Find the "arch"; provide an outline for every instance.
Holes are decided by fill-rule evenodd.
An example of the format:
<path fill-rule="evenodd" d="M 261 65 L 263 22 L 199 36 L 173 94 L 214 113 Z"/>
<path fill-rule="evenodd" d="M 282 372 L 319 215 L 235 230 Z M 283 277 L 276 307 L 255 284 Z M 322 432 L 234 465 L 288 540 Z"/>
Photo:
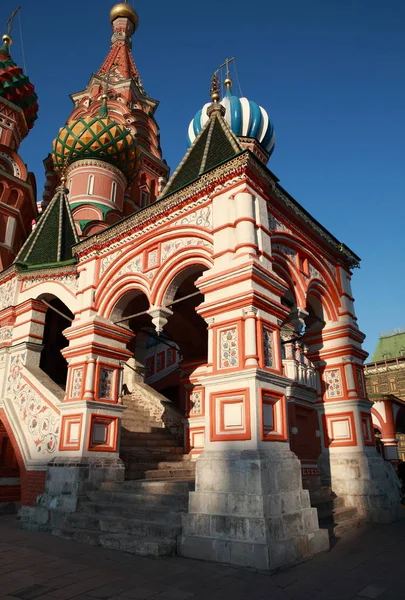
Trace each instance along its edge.
<path fill-rule="evenodd" d="M 326 312 L 327 321 L 338 321 L 338 310 L 333 298 L 322 281 L 313 279 L 308 285 L 307 292 L 306 303 L 311 305 L 311 296 L 317 299 L 322 310 L 322 315 L 316 315 L 326 321 L 324 318 Z"/>
<path fill-rule="evenodd" d="M 18 202 L 19 196 L 19 191 L 16 189 L 14 188 L 10 190 L 8 199 L 7 204 L 11 206 L 16 206 Z"/>
<path fill-rule="evenodd" d="M 371 408 L 371 413 L 375 420 L 375 422 L 373 418 L 373 425 L 378 428 L 380 429 L 381 435 L 385 428 L 385 424 L 380 414 L 373 408 Z"/>
<path fill-rule="evenodd" d="M 44 491 L 46 474 L 46 470 L 40 471 L 28 471 L 25 466 L 23 455 L 4 409 L 0 407 L 0 422 L 2 422 L 6 430 L 9 439 L 14 451 L 20 472 L 21 498 L 21 505 L 30 505 L 34 504 L 36 497 Z"/>
<path fill-rule="evenodd" d="M 309 259 L 311 263 L 319 273 L 319 274 L 325 281 L 325 283 L 315 277 L 311 277 L 309 272 L 307 275 L 309 283 L 315 280 L 319 281 L 326 286 L 330 295 L 334 300 L 336 311 L 340 305 L 340 300 L 338 286 L 329 269 L 322 261 L 322 258 L 320 258 L 307 248 L 302 248 L 302 241 L 297 239 L 291 234 L 273 234 L 272 239 L 272 246 L 277 243 L 281 243 L 286 245 L 297 253 L 298 256 L 303 256 L 307 259 Z M 299 268 L 297 264 L 293 264 L 282 252 L 278 252 L 276 248 L 271 252 L 282 260 L 278 262 L 287 262 L 294 267 L 296 273 L 299 272 Z"/>
<path fill-rule="evenodd" d="M 305 290 L 302 279 L 298 273 L 294 265 L 288 260 L 277 262 L 279 255 L 274 254 L 275 261 L 273 266 L 274 270 L 287 284 L 290 291 L 291 291 L 295 298 L 297 306 L 304 307 L 306 302 L 305 295 Z M 291 272 L 286 268 L 290 267 Z"/>
<path fill-rule="evenodd" d="M 63 388 L 65 387 L 67 378 L 68 364 L 61 351 L 70 344 L 63 333 L 71 324 L 74 318 L 73 314 L 65 304 L 57 297 L 46 294 L 42 294 L 42 299 L 40 296 L 37 300 L 44 300 L 54 308 L 48 307 L 45 316 L 45 322 L 43 330 L 42 348 L 40 358 L 39 367 L 58 385 Z"/>
<path fill-rule="evenodd" d="M 118 279 L 108 291 L 104 289 L 100 292 L 100 296 L 95 301 L 99 315 L 110 320 L 115 307 L 124 295 L 130 292 L 137 291 L 144 294 L 150 301 L 150 292 L 147 279 L 143 276 L 138 276 L 131 274 Z"/>
<path fill-rule="evenodd" d="M 152 287 L 151 301 L 153 305 L 160 306 L 169 302 L 173 299 L 173 290 L 170 291 L 170 286 L 173 280 L 178 276 L 181 278 L 181 274 L 187 267 L 204 267 L 204 271 L 212 267 L 212 260 L 209 252 L 191 250 L 188 252 L 186 251 L 172 257 L 158 273 Z"/>
<path fill-rule="evenodd" d="M 51 298 L 49 299 L 57 298 L 65 304 L 71 313 L 75 313 L 77 304 L 76 303 L 76 295 L 61 281 L 48 281 L 44 280 L 34 284 L 30 287 L 28 287 L 20 294 L 20 301 L 22 302 L 33 297 L 39 301 L 43 299 Z M 32 291 L 35 287 L 34 295 Z"/>
<path fill-rule="evenodd" d="M 92 206 L 84 206 L 82 205 L 72 210 L 72 215 L 75 220 L 97 221 L 103 219 L 102 211 Z"/>

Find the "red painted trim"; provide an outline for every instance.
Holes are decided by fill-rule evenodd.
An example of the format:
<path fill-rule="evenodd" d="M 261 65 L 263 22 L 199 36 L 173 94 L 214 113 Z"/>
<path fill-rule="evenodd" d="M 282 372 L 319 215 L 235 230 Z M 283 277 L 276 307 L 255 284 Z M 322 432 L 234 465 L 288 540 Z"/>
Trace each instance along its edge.
<path fill-rule="evenodd" d="M 260 396 L 259 419 L 260 433 L 262 441 L 288 441 L 287 427 L 286 406 L 286 398 L 283 393 L 264 388 L 260 388 Z M 273 426 L 272 431 L 279 432 L 274 434 L 264 432 L 264 405 L 266 404 L 272 406 L 273 412 Z M 281 420 L 278 416 L 276 412 L 279 406 Z"/>
<path fill-rule="evenodd" d="M 60 436 L 59 451 L 79 451 L 81 447 L 82 434 L 83 420 L 83 414 L 78 414 L 66 415 L 62 417 L 61 432 Z M 73 424 L 79 424 L 79 429 L 78 442 L 73 444 L 69 442 L 70 436 L 70 429 Z"/>
<path fill-rule="evenodd" d="M 118 444 L 118 436 L 119 418 L 113 416 L 96 414 L 92 413 L 90 417 L 89 430 L 88 429 L 87 449 L 88 451 L 105 452 L 116 452 Z M 107 439 L 104 445 L 96 445 L 94 446 L 91 444 L 93 427 L 97 422 L 107 426 Z"/>
<path fill-rule="evenodd" d="M 357 446 L 357 436 L 354 416 L 353 412 L 344 412 L 340 413 L 335 413 L 327 415 L 323 414 L 323 421 L 324 437 L 325 447 L 348 447 Z M 349 421 L 350 427 L 351 439 L 347 441 L 335 441 L 329 436 L 328 421 L 335 420 L 344 421 Z"/>
<path fill-rule="evenodd" d="M 249 440 L 251 439 L 250 397 L 248 388 L 232 390 L 224 392 L 217 392 L 210 394 L 210 437 L 211 441 L 226 441 Z M 233 403 L 243 404 L 245 425 L 243 432 L 239 433 L 226 433 L 224 427 L 224 420 L 222 404 L 229 404 Z M 216 420 L 216 412 L 217 400 L 220 401 L 219 424 L 220 431 L 217 431 Z M 239 396 L 239 398 L 233 398 L 233 396 Z M 238 427 L 235 431 L 241 431 Z M 224 398 L 223 403 L 220 399 Z M 229 399 L 227 403 L 226 399 Z"/>

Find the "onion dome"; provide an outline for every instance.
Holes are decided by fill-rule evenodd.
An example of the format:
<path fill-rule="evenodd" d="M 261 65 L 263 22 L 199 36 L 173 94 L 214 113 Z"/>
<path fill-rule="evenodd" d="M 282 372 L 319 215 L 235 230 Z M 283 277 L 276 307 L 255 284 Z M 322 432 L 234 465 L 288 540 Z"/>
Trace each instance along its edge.
<path fill-rule="evenodd" d="M 275 143 L 275 137 L 274 126 L 270 120 L 267 112 L 260 106 L 244 97 L 240 98 L 232 94 L 231 88 L 232 82 L 228 77 L 224 82 L 227 90 L 223 99 L 219 102 L 226 110 L 224 117 L 233 132 L 236 136 L 256 139 L 271 156 Z M 188 133 L 188 142 L 190 147 L 209 119 L 207 110 L 212 104 L 208 103 L 195 115 L 189 126 Z"/>
<path fill-rule="evenodd" d="M 4 35 L 2 39 L 3 43 L 0 49 L 0 96 L 10 102 L 22 109 L 27 123 L 28 129 L 32 128 L 34 123 L 37 118 L 37 114 L 39 109 L 37 101 L 38 98 L 34 90 L 34 86 L 30 82 L 28 78 L 23 72 L 21 68 L 17 66 L 11 58 L 9 47 L 12 41 L 8 35 Z"/>
<path fill-rule="evenodd" d="M 112 24 L 114 20 L 121 17 L 127 18 L 131 21 L 134 26 L 135 30 L 137 29 L 139 21 L 138 16 L 136 12 L 133 7 L 131 7 L 128 3 L 125 2 L 116 4 L 111 10 L 110 13 L 110 21 Z"/>
<path fill-rule="evenodd" d="M 131 181 L 136 177 L 141 165 L 141 153 L 136 141 L 130 132 L 108 117 L 105 113 L 93 116 L 85 116 L 69 122 L 62 128 L 53 143 L 53 159 L 56 170 L 61 171 L 70 164 L 78 160 L 91 158 L 106 162 L 116 167 Z"/>

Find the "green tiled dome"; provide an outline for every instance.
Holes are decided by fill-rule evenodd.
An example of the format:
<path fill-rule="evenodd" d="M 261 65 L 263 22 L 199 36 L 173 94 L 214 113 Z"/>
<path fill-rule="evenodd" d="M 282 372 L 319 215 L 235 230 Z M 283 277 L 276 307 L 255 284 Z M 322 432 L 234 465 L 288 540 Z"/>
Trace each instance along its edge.
<path fill-rule="evenodd" d="M 140 151 L 135 140 L 129 131 L 125 129 L 107 116 L 86 116 L 70 122 L 60 129 L 59 133 L 53 144 L 53 159 L 55 167 L 59 171 L 70 164 L 81 159 L 92 158 L 101 160 L 110 163 L 122 171 L 129 181 L 135 178 L 140 168 Z"/>

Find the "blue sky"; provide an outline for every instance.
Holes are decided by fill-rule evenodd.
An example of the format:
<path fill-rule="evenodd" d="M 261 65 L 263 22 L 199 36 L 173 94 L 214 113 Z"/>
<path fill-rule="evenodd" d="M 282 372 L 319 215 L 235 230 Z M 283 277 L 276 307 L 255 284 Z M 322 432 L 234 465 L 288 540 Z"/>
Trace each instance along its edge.
<path fill-rule="evenodd" d="M 185 153 L 188 122 L 208 98 L 211 73 L 229 56 L 235 56 L 239 80 L 243 94 L 265 107 L 274 122 L 277 136 L 276 147 L 269 166 L 286 189 L 329 230 L 362 257 L 361 269 L 354 272 L 353 287 L 360 327 L 367 335 L 365 349 L 372 353 L 380 331 L 405 325 L 403 306 L 405 291 L 403 239 L 405 207 L 405 77 L 405 2 L 398 0 L 258 0 L 250 3 L 234 0 L 229 4 L 216 0 L 202 5 L 189 0 L 153 1 L 140 0 L 135 4 L 140 18 L 140 26 L 134 37 L 133 54 L 147 92 L 161 102 L 156 116 L 161 129 L 161 140 L 164 156 L 173 170 Z M 92 72 L 97 70 L 108 52 L 111 32 L 108 15 L 113 2 L 109 0 L 60 2 L 20 0 L 24 52 L 27 70 L 39 96 L 40 114 L 34 128 L 21 147 L 21 155 L 36 175 L 41 196 L 44 182 L 42 163 L 58 130 L 65 122 L 71 110 L 69 94 L 85 87 Z M 14 30 L 13 58 L 22 65 L 22 51 L 19 22 L 16 18 Z M 17 4 L 17 0 L 1 0 L 0 25 L 5 22 Z"/>

